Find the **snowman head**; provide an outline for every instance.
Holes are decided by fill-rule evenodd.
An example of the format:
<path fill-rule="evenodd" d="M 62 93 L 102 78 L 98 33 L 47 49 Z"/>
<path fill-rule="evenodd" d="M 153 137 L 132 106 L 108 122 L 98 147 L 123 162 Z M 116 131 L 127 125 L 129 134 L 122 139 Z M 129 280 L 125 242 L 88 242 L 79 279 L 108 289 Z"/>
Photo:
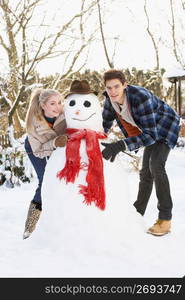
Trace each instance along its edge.
<path fill-rule="evenodd" d="M 95 131 L 99 131 L 103 132 L 102 122 L 103 124 L 102 116 L 102 112 L 100 102 L 98 98 L 90 88 L 88 82 L 84 80 L 82 81 L 76 80 L 72 83 L 70 93 L 66 97 L 64 106 L 65 118 L 66 118 L 67 128 L 84 129 L 90 129 Z"/>

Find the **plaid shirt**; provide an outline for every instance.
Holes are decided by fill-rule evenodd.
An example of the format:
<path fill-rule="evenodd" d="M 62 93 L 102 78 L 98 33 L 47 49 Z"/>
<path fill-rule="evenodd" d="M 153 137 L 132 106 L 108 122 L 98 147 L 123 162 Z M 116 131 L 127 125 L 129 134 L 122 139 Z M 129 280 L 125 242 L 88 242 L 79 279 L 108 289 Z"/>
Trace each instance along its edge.
<path fill-rule="evenodd" d="M 167 144 L 171 148 L 175 147 L 178 137 L 179 129 L 180 117 L 170 106 L 153 94 L 148 90 L 140 86 L 128 85 L 126 91 L 127 99 L 131 114 L 136 124 L 141 130 L 141 135 L 128 137 L 128 134 L 119 120 L 108 95 L 106 92 L 104 94 L 106 98 L 104 103 L 103 112 L 103 123 L 104 131 L 107 133 L 112 126 L 115 119 L 118 125 L 125 136 L 124 142 L 126 143 L 129 150 L 132 151 L 144 146 L 148 146 L 153 144 L 157 141 L 161 141 Z"/>

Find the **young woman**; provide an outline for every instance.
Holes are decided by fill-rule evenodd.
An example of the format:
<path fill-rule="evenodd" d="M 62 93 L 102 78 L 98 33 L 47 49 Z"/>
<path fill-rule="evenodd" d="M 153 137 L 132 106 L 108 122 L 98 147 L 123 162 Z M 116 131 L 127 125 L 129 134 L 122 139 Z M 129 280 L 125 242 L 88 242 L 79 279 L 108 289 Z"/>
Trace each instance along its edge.
<path fill-rule="evenodd" d="M 52 89 L 36 89 L 32 94 L 29 108 L 27 113 L 26 120 L 26 126 L 27 136 L 25 140 L 25 149 L 37 175 L 38 181 L 38 186 L 29 207 L 23 237 L 24 239 L 30 236 L 30 235 L 34 230 L 42 209 L 41 189 L 43 177 L 47 160 L 51 155 L 53 150 L 57 147 L 64 147 L 67 141 L 67 137 L 64 133 L 66 128 L 66 124 L 63 112 L 62 111 L 62 106 L 61 102 L 62 98 L 61 94 L 57 91 Z"/>

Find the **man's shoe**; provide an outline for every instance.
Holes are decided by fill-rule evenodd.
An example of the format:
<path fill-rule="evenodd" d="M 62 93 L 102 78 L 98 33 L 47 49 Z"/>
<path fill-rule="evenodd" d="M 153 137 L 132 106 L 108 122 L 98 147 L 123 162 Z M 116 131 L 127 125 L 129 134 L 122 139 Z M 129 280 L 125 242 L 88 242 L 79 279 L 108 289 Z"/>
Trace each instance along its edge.
<path fill-rule="evenodd" d="M 158 219 L 154 225 L 148 229 L 147 233 L 149 233 L 157 236 L 161 236 L 166 234 L 170 232 L 171 226 L 171 221 L 169 220 L 164 220 Z"/>
<path fill-rule="evenodd" d="M 39 210 L 38 208 L 38 204 L 33 202 L 31 202 L 29 208 L 26 221 L 25 224 L 25 229 L 23 235 L 23 239 L 25 239 L 29 237 L 31 233 L 35 230 L 36 225 L 39 219 L 41 212 L 40 208 Z"/>

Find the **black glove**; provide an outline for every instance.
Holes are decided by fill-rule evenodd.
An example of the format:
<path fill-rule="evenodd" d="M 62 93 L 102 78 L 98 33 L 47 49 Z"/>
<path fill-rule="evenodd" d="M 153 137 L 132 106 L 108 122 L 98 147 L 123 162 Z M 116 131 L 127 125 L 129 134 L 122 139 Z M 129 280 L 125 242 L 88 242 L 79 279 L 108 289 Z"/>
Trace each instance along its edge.
<path fill-rule="evenodd" d="M 118 142 L 110 143 L 101 143 L 101 144 L 106 147 L 105 148 L 102 152 L 102 156 L 107 160 L 111 159 L 109 160 L 112 162 L 113 162 L 117 154 L 121 151 L 125 151 L 126 147 L 125 146 L 125 142 L 124 144 L 123 140 L 119 140 Z"/>

